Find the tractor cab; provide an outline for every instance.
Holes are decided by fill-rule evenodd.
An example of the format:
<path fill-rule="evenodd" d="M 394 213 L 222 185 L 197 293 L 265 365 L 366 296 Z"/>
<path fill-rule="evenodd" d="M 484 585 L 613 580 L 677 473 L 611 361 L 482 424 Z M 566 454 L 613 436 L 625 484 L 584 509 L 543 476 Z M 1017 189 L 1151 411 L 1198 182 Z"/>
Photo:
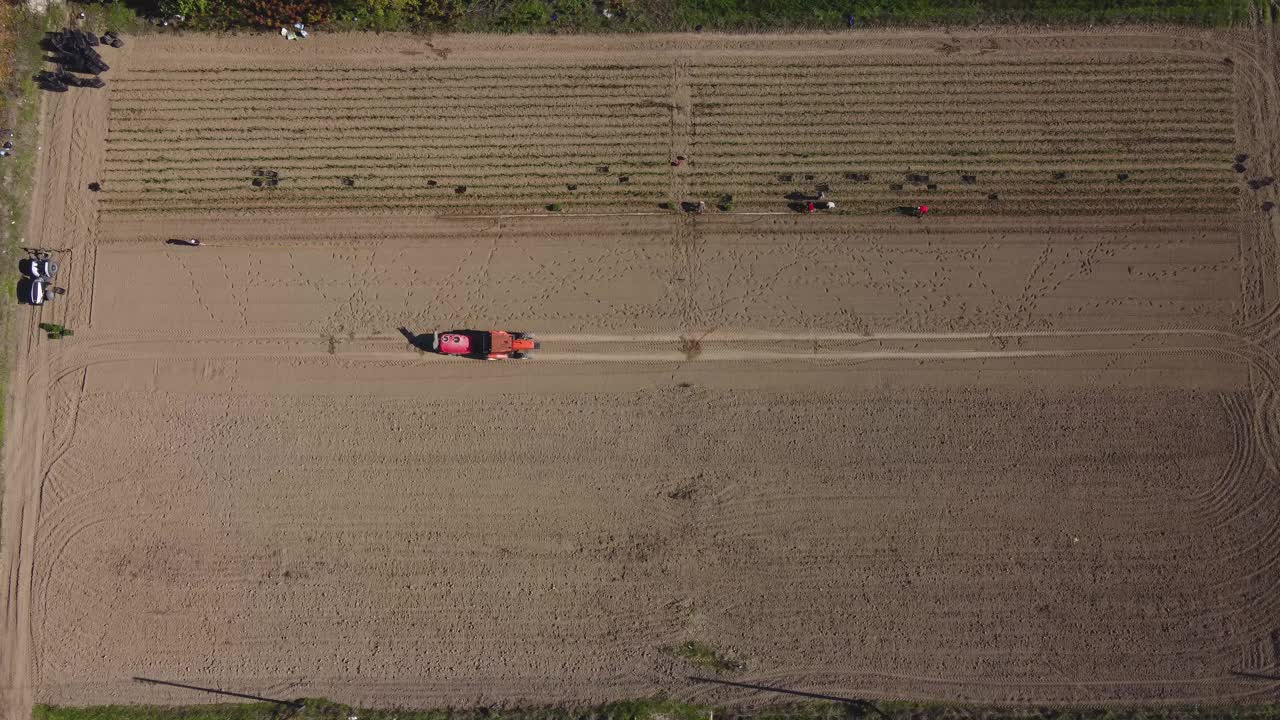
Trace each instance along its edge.
<path fill-rule="evenodd" d="M 453 330 L 434 333 L 432 339 L 432 350 L 441 354 L 490 360 L 503 359 L 527 359 L 532 351 L 541 347 L 532 334 L 519 332 L 466 330 Z"/>

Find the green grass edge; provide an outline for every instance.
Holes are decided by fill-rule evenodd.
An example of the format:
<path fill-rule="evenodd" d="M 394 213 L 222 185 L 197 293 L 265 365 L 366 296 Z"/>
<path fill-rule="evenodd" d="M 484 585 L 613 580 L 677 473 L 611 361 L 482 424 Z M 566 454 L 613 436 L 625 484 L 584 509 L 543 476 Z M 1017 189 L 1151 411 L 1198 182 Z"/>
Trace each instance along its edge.
<path fill-rule="evenodd" d="M 555 707 L 547 706 L 420 710 L 392 709 L 363 709 L 319 699 L 304 699 L 304 708 L 295 712 L 283 706 L 266 703 L 221 704 L 187 706 L 121 705 L 79 707 L 36 705 L 33 714 L 34 720 L 347 720 L 353 716 L 361 720 L 711 720 L 718 717 L 727 720 L 846 720 L 851 717 L 879 717 L 894 720 L 949 720 L 954 718 L 1022 720 L 1280 720 L 1280 705 L 1226 706 L 1172 706 L 1058 707 L 1008 707 L 955 703 L 936 703 L 897 701 L 873 701 L 860 705 L 823 701 L 757 706 L 744 709 L 694 704 L 661 697 L 635 699 L 585 707 Z"/>
<path fill-rule="evenodd" d="M 364 30 L 379 32 L 617 33 L 707 31 L 746 32 L 841 31 L 853 27 L 970 27 L 1004 24 L 1027 24 L 1080 27 L 1096 24 L 1167 24 L 1197 27 L 1235 27 L 1270 23 L 1275 0 L 428 0 L 322 0 L 320 10 L 308 16 L 290 15 L 325 31 Z M 228 31 L 250 28 L 235 12 L 236 0 L 206 0 L 187 12 L 186 29 Z M 113 0 L 107 4 L 86 3 L 75 7 L 110 18 L 117 29 L 136 30 L 144 25 L 131 16 L 123 0 Z M 186 7 L 180 0 L 158 0 L 161 7 Z M 293 11 L 278 10 L 280 24 Z"/>

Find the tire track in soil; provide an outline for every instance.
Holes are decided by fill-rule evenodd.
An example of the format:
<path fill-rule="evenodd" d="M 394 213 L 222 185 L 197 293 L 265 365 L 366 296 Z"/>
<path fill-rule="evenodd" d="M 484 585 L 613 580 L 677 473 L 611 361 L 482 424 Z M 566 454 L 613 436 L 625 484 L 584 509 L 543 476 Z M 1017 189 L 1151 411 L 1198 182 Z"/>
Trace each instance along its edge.
<path fill-rule="evenodd" d="M 1248 359 L 1252 378 L 1250 399 L 1228 401 L 1229 422 L 1233 433 L 1232 456 L 1227 468 L 1209 492 L 1210 506 L 1219 527 L 1227 526 L 1250 514 L 1272 515 L 1266 509 L 1256 510 L 1280 485 L 1280 431 L 1275 430 L 1280 420 L 1280 403 L 1277 399 L 1280 377 L 1280 355 L 1269 347 L 1275 336 L 1267 327 L 1275 322 L 1273 311 L 1254 321 L 1244 323 L 1244 351 Z M 1254 605 L 1252 617 L 1261 618 L 1255 626 L 1260 639 L 1253 645 L 1242 649 L 1244 667 L 1274 667 L 1279 659 L 1271 646 L 1271 653 L 1260 652 L 1259 647 L 1270 647 L 1265 640 L 1276 636 L 1277 630 L 1272 619 L 1280 609 L 1280 573 L 1275 572 L 1280 565 L 1280 526 L 1271 524 L 1266 531 L 1238 552 L 1237 557 L 1266 548 L 1270 551 L 1249 576 L 1222 582 L 1219 591 L 1224 598 L 1242 580 L 1270 578 L 1258 596 L 1262 601 Z M 1252 478 L 1258 489 L 1251 502 L 1241 488 L 1246 478 Z"/>
<path fill-rule="evenodd" d="M 4 624 L 0 631 L 0 683 L 5 689 L 1 711 L 7 717 L 29 717 L 34 688 L 40 679 L 32 654 L 38 646 L 32 617 L 36 542 L 47 477 L 43 461 L 50 409 L 43 393 L 52 387 L 45 368 L 50 354 L 71 350 L 77 343 L 69 338 L 55 349 L 43 343 L 36 323 L 56 317 L 61 323 L 79 327 L 91 308 L 96 208 L 85 189 L 89 173 L 99 170 L 106 97 L 100 94 L 71 93 L 66 96 L 47 96 L 41 108 L 42 140 L 25 240 L 28 247 L 50 247 L 62 250 L 63 282 L 70 292 L 58 302 L 30 313 L 18 323 L 19 345 L 13 360 L 5 449 L 4 517 L 0 553 L 9 581 L 3 599 Z M 73 410 L 71 432 L 79 412 Z"/>
<path fill-rule="evenodd" d="M 1192 500 L 1196 503 L 1196 512 L 1203 515 L 1203 519 L 1216 523 L 1227 523 L 1237 514 L 1231 507 L 1239 493 L 1240 485 L 1251 468 L 1256 470 L 1255 463 L 1260 460 L 1252 426 L 1250 406 L 1247 398 L 1236 396 L 1222 396 L 1222 401 L 1232 435 L 1231 452 L 1228 464 L 1214 481 Z"/>

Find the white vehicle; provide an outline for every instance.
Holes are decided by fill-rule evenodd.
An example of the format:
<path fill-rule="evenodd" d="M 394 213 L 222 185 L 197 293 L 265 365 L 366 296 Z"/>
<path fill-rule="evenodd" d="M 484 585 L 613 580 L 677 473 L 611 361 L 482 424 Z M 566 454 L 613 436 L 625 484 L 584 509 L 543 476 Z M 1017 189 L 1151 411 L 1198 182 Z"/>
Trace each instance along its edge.
<path fill-rule="evenodd" d="M 53 286 L 50 280 L 24 277 L 18 281 L 17 292 L 19 303 L 38 306 L 59 295 L 65 294 L 65 289 Z"/>
<path fill-rule="evenodd" d="M 63 288 L 55 287 L 53 283 L 59 269 L 58 263 L 52 260 L 48 252 L 41 250 L 31 250 L 29 257 L 20 260 L 19 267 L 22 274 L 17 286 L 17 294 L 20 303 L 40 306 L 55 296 L 66 293 Z"/>
<path fill-rule="evenodd" d="M 52 281 L 60 266 L 49 257 L 48 253 L 41 251 L 34 251 L 31 256 L 20 261 L 19 266 L 20 272 L 25 276 L 32 279 L 42 279 L 48 281 Z"/>

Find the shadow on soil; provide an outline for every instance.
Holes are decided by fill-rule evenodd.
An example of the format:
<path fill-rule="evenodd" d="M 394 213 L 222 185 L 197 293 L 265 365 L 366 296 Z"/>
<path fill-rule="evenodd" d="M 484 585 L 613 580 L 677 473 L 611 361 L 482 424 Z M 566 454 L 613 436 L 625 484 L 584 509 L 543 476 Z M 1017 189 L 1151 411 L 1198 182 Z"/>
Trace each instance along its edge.
<path fill-rule="evenodd" d="M 763 691 L 780 694 L 839 703 L 844 705 L 855 713 L 854 717 L 873 715 L 885 718 L 889 717 L 874 704 L 866 700 L 793 690 L 744 682 L 697 676 L 688 676 L 689 680 L 698 683 L 715 684 Z"/>

